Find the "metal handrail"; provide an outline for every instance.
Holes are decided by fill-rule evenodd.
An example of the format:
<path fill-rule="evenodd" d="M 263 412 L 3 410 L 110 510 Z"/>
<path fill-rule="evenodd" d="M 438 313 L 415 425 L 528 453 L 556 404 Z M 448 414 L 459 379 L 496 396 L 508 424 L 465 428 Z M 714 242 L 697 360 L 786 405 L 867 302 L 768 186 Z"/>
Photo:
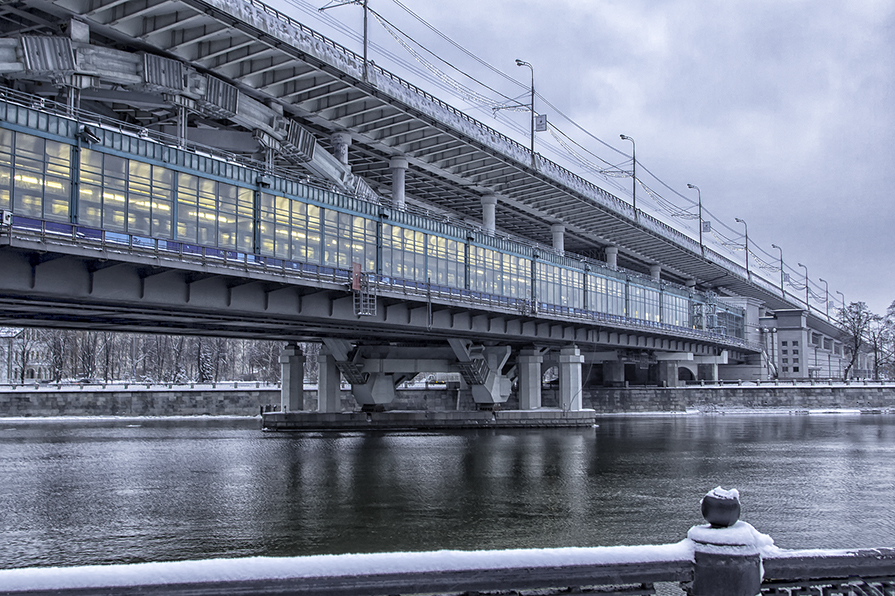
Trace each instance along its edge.
<path fill-rule="evenodd" d="M 496 137 L 502 142 L 519 151 L 531 154 L 530 149 L 511 138 L 463 112 L 411 83 L 375 64 L 368 62 L 367 68 L 417 95 L 454 116 L 477 127 L 488 135 Z M 363 63 L 363 56 L 326 37 L 289 16 L 282 13 L 258 0 L 242 0 L 246 3 L 263 12 L 289 24 L 304 33 L 340 52 L 356 62 Z M 535 158 L 548 168 L 561 172 L 562 176 L 579 184 L 613 204 L 618 214 L 632 210 L 629 204 L 590 181 L 539 154 L 534 154 Z M 657 218 L 639 210 L 634 215 L 632 225 L 645 222 L 655 231 L 675 239 L 680 246 L 690 248 L 694 253 L 701 252 L 695 240 Z M 747 277 L 745 268 L 710 248 L 705 251 L 707 259 L 738 275 L 745 280 Z M 758 284 L 768 291 L 776 292 L 774 284 L 758 275 L 752 275 L 753 279 L 760 279 L 763 283 Z M 213 5 L 207 0 L 196 0 L 204 4 Z M 539 171 L 544 174 L 544 169 L 540 166 Z"/>
<path fill-rule="evenodd" d="M 345 287 L 350 285 L 352 272 L 334 267 L 301 263 L 281 258 L 203 246 L 198 244 L 165 239 L 149 238 L 69 224 L 36 220 L 15 216 L 12 224 L 5 232 L 10 241 L 14 238 L 62 246 L 76 245 L 106 252 L 151 257 L 155 259 L 198 263 L 204 266 L 215 265 L 261 274 L 273 274 L 283 278 L 302 279 Z M 610 326 L 614 328 L 653 332 L 662 335 L 683 336 L 728 346 L 760 351 L 760 347 L 743 339 L 711 332 L 630 318 L 625 316 L 545 304 L 546 308 L 523 313 L 553 320 L 562 320 Z M 375 276 L 373 284 L 378 295 L 411 296 L 425 300 L 435 297 L 450 302 L 470 304 L 511 313 L 519 313 L 521 308 L 527 305 L 526 300 L 455 288 L 445 292 L 439 286 L 386 276 Z M 29 225 L 28 221 L 39 222 L 39 226 Z"/>

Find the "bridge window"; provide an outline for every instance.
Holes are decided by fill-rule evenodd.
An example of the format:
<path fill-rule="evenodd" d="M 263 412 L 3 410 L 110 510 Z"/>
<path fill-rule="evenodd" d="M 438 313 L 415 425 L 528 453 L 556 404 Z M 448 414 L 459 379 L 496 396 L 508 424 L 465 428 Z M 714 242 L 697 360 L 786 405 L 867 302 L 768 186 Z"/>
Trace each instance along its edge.
<path fill-rule="evenodd" d="M 14 133 L 6 129 L 0 129 L 0 209 L 7 210 L 11 209 L 10 192 L 10 184 L 12 179 L 13 163 L 12 157 L 13 153 L 13 139 Z"/>
<path fill-rule="evenodd" d="M 465 260 L 464 243 L 451 238 L 442 237 L 429 234 L 428 239 L 428 276 L 433 284 L 457 288 L 462 288 L 464 284 Z"/>
<path fill-rule="evenodd" d="M 163 167 L 118 157 L 87 149 L 81 149 L 81 172 L 78 211 L 78 222 L 83 225 L 102 227 L 106 229 L 159 238 L 172 238 L 174 172 Z"/>
<path fill-rule="evenodd" d="M 501 269 L 501 261 L 500 254 L 494 250 L 478 246 L 470 246 L 470 289 L 475 291 L 493 294 L 499 294 L 501 289 L 500 279 Z"/>
<path fill-rule="evenodd" d="M 689 299 L 687 296 L 683 296 L 666 292 L 662 296 L 663 303 L 662 322 L 672 325 L 683 327 L 689 326 L 689 314 L 690 310 Z"/>
<path fill-rule="evenodd" d="M 541 302 L 554 305 L 575 308 L 583 308 L 583 280 L 582 273 L 540 261 L 537 266 L 538 280 L 538 297 Z"/>
<path fill-rule="evenodd" d="M 59 221 L 69 221 L 71 162 L 71 145 L 24 134 L 5 131 L 1 142 L 6 149 L 0 155 L 0 201 L 8 208 L 11 195 L 13 212 L 20 215 Z M 12 185 L 12 194 L 9 188 L 10 181 Z"/>
<path fill-rule="evenodd" d="M 188 242 L 199 242 L 199 220 L 200 216 L 199 193 L 199 177 L 182 173 L 178 175 L 177 188 L 177 218 L 176 235 L 177 239 Z M 208 231 L 203 230 L 206 236 Z M 207 213 L 204 209 L 203 216 Z M 207 222 L 203 224 L 207 228 Z"/>
<path fill-rule="evenodd" d="M 628 299 L 628 307 L 627 316 L 632 318 L 659 322 L 659 291 L 656 289 L 629 284 L 628 290 L 629 294 Z"/>
<path fill-rule="evenodd" d="M 383 224 L 383 242 L 382 273 L 387 276 L 403 279 L 425 282 L 427 273 L 426 262 L 426 235 L 421 232 L 387 224 Z"/>
<path fill-rule="evenodd" d="M 500 291 L 501 295 L 523 299 L 531 298 L 531 260 L 523 256 L 503 253 L 502 258 L 502 275 L 500 280 L 502 285 Z"/>
<path fill-rule="evenodd" d="M 324 259 L 324 265 L 347 269 L 351 269 L 353 263 L 360 263 L 365 271 L 375 271 L 376 245 L 376 229 L 375 222 L 370 219 L 330 209 L 326 209 L 324 216 L 324 236 L 326 244 Z M 413 233 L 412 240 L 414 250 L 420 248 L 416 243 L 423 244 L 423 233 Z M 423 258 L 414 260 L 415 268 L 422 269 L 424 262 L 424 253 Z"/>
<path fill-rule="evenodd" d="M 259 250 L 262 255 L 272 256 L 276 256 L 275 236 L 276 226 L 276 197 L 268 193 L 260 193 L 260 207 L 258 215 L 260 222 L 260 243 Z"/>
<path fill-rule="evenodd" d="M 253 252 L 253 231 L 254 227 L 253 208 L 253 190 L 224 183 L 218 183 L 218 228 L 216 245 L 222 248 L 235 248 L 241 252 Z"/>
<path fill-rule="evenodd" d="M 593 275 L 590 275 L 588 279 L 588 301 L 589 309 L 598 312 L 616 315 L 624 315 L 625 307 L 625 302 L 624 283 L 620 280 Z"/>
<path fill-rule="evenodd" d="M 320 207 L 296 201 L 292 201 L 290 206 L 292 210 L 291 226 L 292 244 L 292 259 L 302 262 L 314 264 L 320 264 L 321 254 L 321 211 Z"/>

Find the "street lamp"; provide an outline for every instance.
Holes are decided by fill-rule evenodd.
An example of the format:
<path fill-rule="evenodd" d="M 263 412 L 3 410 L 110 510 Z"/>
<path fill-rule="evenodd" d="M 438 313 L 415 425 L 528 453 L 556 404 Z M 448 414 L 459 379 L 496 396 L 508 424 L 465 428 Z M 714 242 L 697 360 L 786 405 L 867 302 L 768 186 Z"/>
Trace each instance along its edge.
<path fill-rule="evenodd" d="M 825 295 L 826 315 L 829 320 L 829 300 L 828 283 L 825 279 L 819 278 L 819 281 L 823 282 L 825 285 Z"/>
<path fill-rule="evenodd" d="M 838 291 L 835 292 L 841 296 L 842 303 L 842 307 L 844 311 L 846 307 L 846 306 L 844 294 L 842 292 Z"/>
<path fill-rule="evenodd" d="M 751 272 L 749 268 L 749 250 L 748 231 L 748 227 L 746 223 L 743 219 L 737 217 L 734 219 L 738 222 L 743 224 L 745 229 L 745 248 L 746 256 L 745 260 L 747 272 L 747 278 L 751 283 Z"/>
<path fill-rule="evenodd" d="M 516 59 L 515 62 L 517 66 L 527 66 L 531 71 L 531 94 L 530 109 L 531 113 L 530 134 L 530 144 L 532 167 L 535 167 L 535 91 L 533 66 L 529 63 L 520 59 Z"/>
<path fill-rule="evenodd" d="M 704 258 L 705 254 L 703 239 L 702 209 L 701 192 L 698 186 L 688 183 L 687 186 L 691 189 L 696 189 L 698 194 L 698 203 L 699 237 L 699 242 L 701 250 L 702 255 Z"/>
<path fill-rule="evenodd" d="M 798 266 L 803 267 L 805 271 L 806 299 L 805 300 L 807 311 L 810 315 L 809 291 L 808 267 L 798 262 Z"/>
<path fill-rule="evenodd" d="M 620 137 L 623 140 L 627 140 L 632 142 L 632 182 L 633 180 L 632 189 L 632 205 L 634 210 L 635 222 L 638 218 L 636 203 L 636 187 L 637 183 L 636 174 L 636 145 L 634 139 L 627 135 L 621 134 Z"/>
<path fill-rule="evenodd" d="M 772 248 L 778 249 L 780 253 L 780 281 L 781 295 L 785 300 L 784 277 L 784 270 L 783 253 L 782 248 L 775 244 L 771 244 Z"/>

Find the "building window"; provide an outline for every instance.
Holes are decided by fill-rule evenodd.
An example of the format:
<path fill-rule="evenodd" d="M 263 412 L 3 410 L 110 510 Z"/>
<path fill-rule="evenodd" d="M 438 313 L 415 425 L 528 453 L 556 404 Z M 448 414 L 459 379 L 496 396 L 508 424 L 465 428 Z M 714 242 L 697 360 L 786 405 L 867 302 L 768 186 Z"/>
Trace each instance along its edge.
<path fill-rule="evenodd" d="M 798 364 L 799 363 L 799 359 L 798 358 L 794 358 L 793 361 L 794 364 Z"/>
<path fill-rule="evenodd" d="M 789 368 L 788 367 L 784 367 L 783 366 L 782 371 L 785 373 L 789 372 Z"/>
<path fill-rule="evenodd" d="M 796 355 L 799 354 L 799 350 L 797 349 L 793 349 L 792 353 L 794 354 L 792 355 Z"/>
<path fill-rule="evenodd" d="M 793 370 L 794 374 L 795 372 L 799 372 L 799 367 L 795 366 L 794 365 Z"/>
<path fill-rule="evenodd" d="M 783 349 L 782 351 L 781 349 L 781 353 L 785 355 L 788 354 L 788 350 L 787 349 Z"/>
<path fill-rule="evenodd" d="M 795 347 L 799 345 L 798 340 L 793 340 L 791 345 Z"/>
<path fill-rule="evenodd" d="M 784 363 L 788 363 L 788 358 L 783 358 L 782 361 Z"/>
<path fill-rule="evenodd" d="M 786 341 L 782 341 L 781 344 L 783 346 L 787 346 L 788 344 L 788 342 Z"/>

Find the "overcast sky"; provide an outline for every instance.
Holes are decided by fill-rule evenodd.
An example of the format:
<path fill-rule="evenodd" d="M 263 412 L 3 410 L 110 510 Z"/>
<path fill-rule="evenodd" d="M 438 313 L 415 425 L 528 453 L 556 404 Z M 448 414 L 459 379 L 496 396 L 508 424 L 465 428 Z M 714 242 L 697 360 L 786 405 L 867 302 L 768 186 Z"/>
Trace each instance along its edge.
<path fill-rule="evenodd" d="M 746 220 L 753 252 L 776 266 L 781 246 L 787 270 L 796 284 L 803 283 L 806 264 L 814 291 L 823 296 L 825 278 L 833 300 L 864 301 L 880 314 L 895 300 L 895 127 L 895 1 L 769 0 L 765 1 L 629 0 L 401 0 L 429 23 L 481 59 L 521 82 L 517 85 L 482 66 L 411 17 L 393 0 L 369 0 L 370 6 L 416 40 L 501 93 L 525 101 L 531 71 L 513 64 L 517 57 L 533 64 L 537 92 L 594 136 L 630 156 L 631 143 L 619 139 L 620 133 L 635 138 L 638 162 L 686 199 L 682 199 L 640 169 L 637 174 L 647 185 L 685 209 L 696 197 L 688 182 L 700 187 L 707 219 L 728 238 L 741 242 L 744 228 L 735 218 Z M 407 66 L 422 67 L 371 17 L 371 59 L 528 145 L 528 114 L 503 110 L 495 120 L 489 107 L 452 95 Z M 348 5 L 316 13 L 328 0 L 273 0 L 272 5 L 360 53 L 361 43 L 333 25 L 362 31 L 362 8 Z M 579 131 L 538 99 L 536 111 L 548 114 L 551 123 L 608 162 L 630 169 L 630 160 Z M 623 199 L 630 200 L 631 179 L 600 179 L 587 176 Z M 538 133 L 538 151 L 560 162 L 558 143 L 546 133 Z M 439 64 L 444 71 L 484 95 L 499 96 Z M 670 218 L 638 190 L 638 208 Z M 731 253 L 717 243 L 713 248 L 743 263 L 744 251 Z M 779 284 L 779 271 L 755 269 L 766 278 Z M 676 226 L 697 230 L 695 222 L 675 219 Z"/>

